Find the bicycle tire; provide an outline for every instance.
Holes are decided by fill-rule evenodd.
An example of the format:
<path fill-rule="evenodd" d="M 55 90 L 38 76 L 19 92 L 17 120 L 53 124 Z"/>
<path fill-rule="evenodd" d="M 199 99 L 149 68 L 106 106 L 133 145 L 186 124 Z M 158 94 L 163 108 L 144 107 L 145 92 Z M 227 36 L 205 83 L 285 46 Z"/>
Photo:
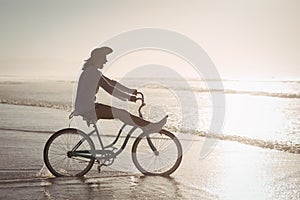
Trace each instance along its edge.
<path fill-rule="evenodd" d="M 162 130 L 158 133 L 142 133 L 134 142 L 132 149 L 132 159 L 134 164 L 140 172 L 145 175 L 156 176 L 154 175 L 164 176 L 168 176 L 174 172 L 179 166 L 182 160 L 182 147 L 179 141 L 174 134 L 166 130 Z M 156 156 L 154 152 L 151 148 L 147 140 L 149 136 L 158 153 Z"/>
<path fill-rule="evenodd" d="M 92 167 L 94 163 L 95 158 L 70 157 L 68 157 L 67 153 L 72 150 L 73 147 L 83 138 L 85 139 L 82 144 L 78 148 L 78 150 L 88 150 L 91 152 L 95 152 L 95 146 L 93 142 L 88 135 L 81 131 L 76 129 L 70 128 L 66 128 L 68 129 L 63 129 L 56 132 L 49 138 L 45 145 L 43 153 L 44 162 L 49 170 L 53 175 L 58 177 L 65 176 L 82 176 L 86 174 Z"/>

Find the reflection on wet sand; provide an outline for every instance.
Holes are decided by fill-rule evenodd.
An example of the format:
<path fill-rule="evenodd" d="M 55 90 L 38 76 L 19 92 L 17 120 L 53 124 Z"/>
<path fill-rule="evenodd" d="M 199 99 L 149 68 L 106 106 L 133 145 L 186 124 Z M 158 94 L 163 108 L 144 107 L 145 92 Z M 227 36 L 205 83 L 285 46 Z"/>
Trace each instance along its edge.
<path fill-rule="evenodd" d="M 149 177 L 133 175 L 128 176 L 101 178 L 97 177 L 83 178 L 52 178 L 46 179 L 41 181 L 41 186 L 43 186 L 43 191 L 46 198 L 51 199 L 139 199 L 143 198 L 158 199 L 182 199 L 182 194 L 178 187 L 178 183 L 173 178 L 161 177 Z"/>

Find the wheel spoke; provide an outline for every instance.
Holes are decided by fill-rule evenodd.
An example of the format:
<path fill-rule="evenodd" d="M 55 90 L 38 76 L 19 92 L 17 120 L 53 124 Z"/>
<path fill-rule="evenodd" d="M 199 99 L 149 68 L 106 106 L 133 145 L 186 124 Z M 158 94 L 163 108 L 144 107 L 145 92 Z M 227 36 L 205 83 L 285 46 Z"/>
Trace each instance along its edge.
<path fill-rule="evenodd" d="M 136 167 L 143 173 L 147 175 L 169 175 L 177 169 L 182 159 L 181 154 L 182 150 L 181 146 L 179 142 L 173 134 L 167 131 L 163 131 L 160 133 L 152 133 L 148 135 L 145 134 L 135 141 L 133 147 L 132 151 L 132 155 L 133 161 Z M 149 137 L 152 143 L 159 153 L 156 155 L 151 148 L 146 138 Z"/>
<path fill-rule="evenodd" d="M 54 133 L 47 142 L 44 151 L 44 160 L 46 165 L 52 174 L 56 176 L 81 176 L 88 172 L 92 166 L 94 162 L 94 158 L 84 158 L 79 156 L 73 157 L 68 157 L 67 154 L 69 150 L 70 152 L 77 143 L 84 138 L 84 142 L 77 149 L 83 150 L 94 151 L 95 147 L 91 139 L 87 135 L 80 131 L 75 129 L 65 129 Z"/>

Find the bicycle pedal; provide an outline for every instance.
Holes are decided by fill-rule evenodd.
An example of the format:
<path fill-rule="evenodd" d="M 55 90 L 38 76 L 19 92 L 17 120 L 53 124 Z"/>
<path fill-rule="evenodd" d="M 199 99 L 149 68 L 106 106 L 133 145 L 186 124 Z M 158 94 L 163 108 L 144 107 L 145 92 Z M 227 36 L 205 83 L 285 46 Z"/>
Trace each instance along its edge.
<path fill-rule="evenodd" d="M 118 148 L 114 147 L 112 147 L 112 151 L 118 150 Z"/>
<path fill-rule="evenodd" d="M 104 166 L 109 166 L 107 164 L 101 163 L 103 164 L 99 164 L 97 168 L 98 169 L 98 173 L 102 172 L 101 171 L 101 167 Z"/>

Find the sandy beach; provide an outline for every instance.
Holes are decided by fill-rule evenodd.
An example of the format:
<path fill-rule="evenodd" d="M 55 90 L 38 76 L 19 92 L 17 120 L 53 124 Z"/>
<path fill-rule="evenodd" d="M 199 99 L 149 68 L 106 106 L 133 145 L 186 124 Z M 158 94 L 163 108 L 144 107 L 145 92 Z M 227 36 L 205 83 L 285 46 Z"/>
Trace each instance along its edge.
<path fill-rule="evenodd" d="M 183 144 L 184 150 L 183 162 L 176 172 L 172 174 L 170 178 L 160 177 L 146 177 L 135 171 L 121 171 L 115 169 L 123 165 L 123 169 L 132 169 L 132 162 L 130 156 L 130 145 L 116 164 L 109 168 L 103 168 L 102 173 L 98 173 L 95 166 L 84 178 L 56 178 L 50 175 L 44 167 L 42 155 L 44 144 L 51 134 L 47 132 L 67 125 L 67 112 L 44 108 L 37 108 L 25 106 L 1 105 L 1 114 L 7 117 L 0 120 L 4 127 L 0 130 L 0 199 L 142 199 L 261 199 L 300 199 L 300 158 L 298 154 L 293 154 L 275 150 L 266 149 L 228 141 L 219 141 L 210 154 L 204 158 L 200 159 L 200 151 L 206 138 L 177 133 Z M 47 119 L 57 118 L 57 124 L 45 124 Z M 26 120 L 25 115 L 29 115 L 37 121 Z M 29 127 L 34 127 L 34 131 L 26 131 Z M 9 119 L 11 124 L 3 122 Z M 20 123 L 23 119 L 27 123 Z M 9 118 L 14 116 L 14 121 Z M 10 127 L 14 127 L 13 131 Z"/>

